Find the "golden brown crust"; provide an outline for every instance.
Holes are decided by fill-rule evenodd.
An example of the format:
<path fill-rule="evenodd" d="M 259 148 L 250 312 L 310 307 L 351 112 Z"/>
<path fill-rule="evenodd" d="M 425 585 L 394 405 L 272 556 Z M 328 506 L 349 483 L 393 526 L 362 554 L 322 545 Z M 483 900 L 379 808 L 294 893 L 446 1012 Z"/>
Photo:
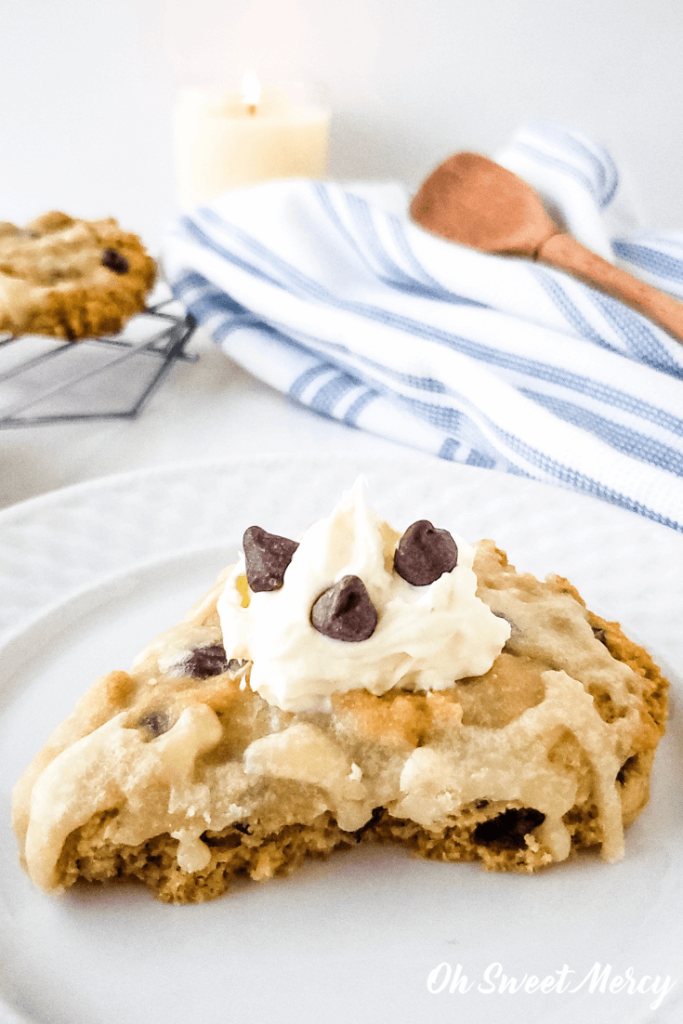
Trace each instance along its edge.
<path fill-rule="evenodd" d="M 287 875 L 300 866 L 306 857 L 325 857 L 336 848 L 349 845 L 355 840 L 352 834 L 342 832 L 328 814 L 321 815 L 309 824 L 287 825 L 273 833 L 257 826 L 236 825 L 218 834 L 207 833 L 205 840 L 211 851 L 211 859 L 206 868 L 191 874 L 179 868 L 176 856 L 178 841 L 167 834 L 156 836 L 135 847 L 110 844 L 103 836 L 109 816 L 105 813 L 97 816 L 69 837 L 62 853 L 62 864 L 67 886 L 71 885 L 79 878 L 89 881 L 105 881 L 115 878 L 134 878 L 144 882 L 159 899 L 168 903 L 186 903 L 203 902 L 225 894 L 235 878 L 248 877 L 255 881 L 268 880 L 278 875 Z"/>
<path fill-rule="evenodd" d="M 650 776 L 658 743 L 665 731 L 668 708 L 668 682 L 662 675 L 660 670 L 646 650 L 625 636 L 619 623 L 608 621 L 590 612 L 589 617 L 592 627 L 614 658 L 628 665 L 641 681 L 640 694 L 643 704 L 641 711 L 641 731 L 639 739 L 639 749 L 628 757 L 618 774 L 624 824 L 629 826 L 633 822 L 648 802 L 650 790 Z M 590 845 L 594 841 L 589 834 L 586 840 L 580 832 L 576 837 L 577 845 Z"/>
<path fill-rule="evenodd" d="M 81 698 L 69 716 L 52 732 L 45 745 L 35 757 L 14 788 L 12 808 L 13 812 L 12 822 L 14 830 L 23 847 L 28 825 L 31 792 L 36 781 L 45 768 L 64 750 L 108 721 L 125 708 L 134 692 L 134 680 L 127 672 L 116 670 L 99 678 Z"/>
<path fill-rule="evenodd" d="M 146 296 L 154 282 L 157 267 L 137 236 L 122 230 L 115 220 L 83 221 L 54 210 L 34 220 L 23 229 L 7 223 L 0 225 L 0 331 L 17 335 L 40 334 L 72 340 L 118 332 L 130 317 L 144 310 Z"/>
<path fill-rule="evenodd" d="M 178 867 L 178 840 L 165 832 L 132 847 L 113 842 L 106 831 L 119 811 L 99 813 L 69 836 L 63 850 L 59 869 L 66 887 L 80 877 L 93 880 L 128 876 L 140 878 L 163 900 L 173 902 L 199 901 L 221 895 L 238 874 L 260 879 L 295 869 L 305 855 L 322 855 L 355 841 L 400 842 L 420 856 L 446 861 L 479 860 L 488 869 L 531 873 L 553 861 L 553 856 L 534 833 L 544 815 L 515 801 L 477 800 L 460 808 L 442 828 L 427 828 L 377 807 L 370 820 L 355 833 L 341 830 L 332 812 L 310 811 L 317 803 L 309 788 L 295 788 L 296 799 L 283 811 L 290 790 L 279 789 L 272 779 L 266 783 L 258 814 L 217 832 L 206 831 L 201 837 L 212 853 L 209 865 L 192 873 Z M 146 714 L 162 709 L 174 720 L 191 705 L 207 704 L 220 718 L 223 739 L 203 757 L 202 765 L 239 762 L 246 747 L 258 738 L 284 729 L 297 717 L 270 707 L 248 687 L 248 665 L 202 680 L 178 674 L 176 662 L 164 670 L 162 656 L 172 650 L 176 659 L 193 646 L 218 642 L 215 606 L 220 584 L 192 609 L 185 622 L 149 645 L 130 674 L 118 671 L 100 679 L 55 733 L 17 787 L 15 829 L 23 840 L 32 784 L 43 769 L 59 752 L 125 709 L 133 726 Z M 547 648 L 544 655 L 531 634 L 514 626 L 510 641 L 489 672 L 478 678 L 461 680 L 444 692 L 389 692 L 379 697 L 360 689 L 332 695 L 334 726 L 366 760 L 370 773 L 374 764 L 401 763 L 418 747 L 438 743 L 459 725 L 501 729 L 544 700 L 544 671 L 557 669 Z M 587 641 L 605 661 L 602 643 L 613 658 L 631 668 L 629 689 L 638 700 L 635 735 L 617 777 L 624 825 L 633 821 L 648 801 L 650 771 L 666 717 L 668 684 L 646 651 L 625 636 L 619 625 L 588 612 L 577 590 L 561 576 L 551 576 L 543 584 L 530 575 L 517 574 L 503 553 L 489 541 L 479 544 L 476 563 L 481 595 L 495 609 L 500 592 L 514 592 L 513 614 L 534 606 L 541 594 L 559 594 L 560 602 L 547 605 L 559 638 L 566 623 L 561 610 L 571 603 Z M 592 767 L 576 736 L 566 728 L 548 750 L 548 760 L 580 780 L 575 804 L 563 818 L 575 850 L 602 842 L 602 825 L 592 788 Z M 585 683 L 604 723 L 615 722 L 623 711 L 603 687 Z"/>
<path fill-rule="evenodd" d="M 70 836 L 62 853 L 62 868 L 66 886 L 70 886 L 79 879 L 104 882 L 114 879 L 133 878 L 142 882 L 164 903 L 204 902 L 227 893 L 236 879 L 248 877 L 255 881 L 265 881 L 277 876 L 291 874 L 308 857 L 327 857 L 333 850 L 351 847 L 359 842 L 396 843 L 427 859 L 453 863 L 479 860 L 487 870 L 530 873 L 553 860 L 530 835 L 526 844 L 477 842 L 476 827 L 511 808 L 506 805 L 490 805 L 482 801 L 480 806 L 470 805 L 463 809 L 456 824 L 440 831 L 430 831 L 412 821 L 395 818 L 385 810 L 378 808 L 371 821 L 356 832 L 344 832 L 327 811 L 306 823 L 287 825 L 275 831 L 254 823 L 239 823 L 217 834 L 206 832 L 204 839 L 211 851 L 211 862 L 199 872 L 189 873 L 179 868 L 177 861 L 178 841 L 165 832 L 134 847 L 114 844 L 106 839 L 106 825 L 112 814 L 100 814 Z"/>
<path fill-rule="evenodd" d="M 332 707 L 341 724 L 360 739 L 392 747 L 410 749 L 422 744 L 439 722 L 445 728 L 449 722 L 455 726 L 461 721 L 462 713 L 455 694 L 396 693 L 391 691 L 381 696 L 373 695 L 364 689 L 332 694 Z"/>

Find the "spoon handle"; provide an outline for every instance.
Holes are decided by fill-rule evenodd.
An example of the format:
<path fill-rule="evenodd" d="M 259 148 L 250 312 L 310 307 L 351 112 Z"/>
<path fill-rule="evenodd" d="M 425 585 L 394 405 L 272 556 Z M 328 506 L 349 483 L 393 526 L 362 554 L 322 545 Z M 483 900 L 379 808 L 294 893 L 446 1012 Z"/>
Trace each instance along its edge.
<path fill-rule="evenodd" d="M 613 297 L 626 303 L 656 323 L 677 340 L 683 342 L 683 304 L 596 255 L 568 234 L 558 233 L 553 235 L 539 248 L 537 256 L 539 261 L 567 272 Z"/>

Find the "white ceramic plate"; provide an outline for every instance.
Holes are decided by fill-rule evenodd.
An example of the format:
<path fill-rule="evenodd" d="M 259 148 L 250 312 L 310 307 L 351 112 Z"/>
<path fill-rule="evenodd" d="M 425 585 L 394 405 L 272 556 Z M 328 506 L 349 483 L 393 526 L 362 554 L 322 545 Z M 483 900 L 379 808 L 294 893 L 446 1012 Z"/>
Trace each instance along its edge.
<path fill-rule="evenodd" d="M 27 502 L 0 514 L 0 626 L 3 630 L 0 732 L 0 1021 L 62 1024 L 186 1024 L 196 1020 L 243 1024 L 327 1022 L 500 1022 L 680 1022 L 683 991 L 683 840 L 681 788 L 683 737 L 675 714 L 656 760 L 651 804 L 627 834 L 627 859 L 609 867 L 591 854 L 531 877 L 485 873 L 477 866 L 416 861 L 397 849 L 361 848 L 309 864 L 290 879 L 237 885 L 232 895 L 207 905 L 164 907 L 135 885 L 78 888 L 57 901 L 36 891 L 19 868 L 8 819 L 12 784 L 55 726 L 98 673 L 127 665 L 146 640 L 176 619 L 236 552 L 244 528 L 255 522 L 276 533 L 295 536 L 314 519 L 328 512 L 359 471 L 367 473 L 371 503 L 399 528 L 425 516 L 468 537 L 493 536 L 519 567 L 542 575 L 557 571 L 574 581 L 593 610 L 621 621 L 629 635 L 648 646 L 672 677 L 675 708 L 683 662 L 683 536 L 610 506 L 534 483 L 409 454 L 393 463 L 267 459 L 171 467 L 97 481 Z M 500 990 L 502 976 L 557 979 L 551 992 Z M 460 966 L 468 990 L 429 992 L 427 978 L 441 964 L 435 988 Z M 600 992 L 601 980 L 626 979 L 621 991 Z M 661 984 L 668 974 L 674 987 L 656 1008 Z M 601 973 L 596 992 L 589 985 L 596 963 Z"/>

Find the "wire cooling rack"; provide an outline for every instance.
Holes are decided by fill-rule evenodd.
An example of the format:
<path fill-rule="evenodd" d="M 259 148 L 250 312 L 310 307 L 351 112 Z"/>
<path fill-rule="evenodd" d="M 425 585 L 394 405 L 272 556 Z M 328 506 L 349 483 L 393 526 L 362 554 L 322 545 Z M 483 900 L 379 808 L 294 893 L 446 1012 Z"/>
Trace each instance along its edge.
<path fill-rule="evenodd" d="M 46 337 L 0 337 L 0 429 L 104 419 L 135 419 L 162 383 L 176 361 L 196 362 L 199 355 L 186 353 L 186 348 L 196 328 L 194 316 L 185 313 L 170 299 L 149 307 L 133 319 L 119 335 L 64 342 Z"/>

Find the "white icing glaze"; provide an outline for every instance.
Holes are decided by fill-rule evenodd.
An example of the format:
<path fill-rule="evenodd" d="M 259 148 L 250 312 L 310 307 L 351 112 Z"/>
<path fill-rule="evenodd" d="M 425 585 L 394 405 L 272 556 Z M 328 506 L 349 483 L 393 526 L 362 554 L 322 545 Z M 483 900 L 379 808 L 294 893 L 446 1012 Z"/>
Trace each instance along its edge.
<path fill-rule="evenodd" d="M 429 586 L 413 587 L 392 570 L 394 553 L 399 536 L 366 506 L 360 479 L 328 518 L 317 522 L 305 533 L 287 569 L 281 590 L 249 594 L 249 607 L 243 607 L 243 591 L 239 585 L 246 569 L 243 556 L 229 577 L 218 606 L 225 647 L 230 656 L 252 660 L 250 684 L 266 701 L 290 712 L 319 707 L 333 692 L 365 688 L 377 696 L 396 686 L 420 690 L 449 688 L 456 679 L 483 674 L 490 668 L 511 633 L 509 623 L 495 616 L 476 595 L 477 581 L 472 568 L 475 550 L 458 536 L 458 565 Z M 320 594 L 348 574 L 361 578 L 380 617 L 373 635 L 361 642 L 342 642 L 322 635 L 310 624 L 311 607 Z"/>
<path fill-rule="evenodd" d="M 147 791 L 161 787 L 168 794 L 167 815 L 180 811 L 190 817 L 202 816 L 204 822 L 198 831 L 204 831 L 208 820 L 208 786 L 194 783 L 192 778 L 197 757 L 214 746 L 222 735 L 221 726 L 214 712 L 204 704 L 196 704 L 184 711 L 171 730 L 153 741 L 146 741 L 140 730 L 124 726 L 128 714 L 121 713 L 65 750 L 48 765 L 39 777 L 32 792 L 30 821 L 26 839 L 25 854 L 29 874 L 38 885 L 51 891 L 60 885 L 55 873 L 56 864 L 67 836 L 99 812 L 126 806 L 135 813 L 144 814 Z"/>
<path fill-rule="evenodd" d="M 0 273 L 0 307 L 5 306 L 7 309 L 18 302 L 24 302 L 32 294 L 39 294 L 44 290 L 30 285 L 25 280 L 12 277 L 8 275 Z"/>
<path fill-rule="evenodd" d="M 556 861 L 567 858 L 571 840 L 561 818 L 576 803 L 579 780 L 571 771 L 547 759 L 553 745 L 570 730 L 591 762 L 594 796 L 603 830 L 602 856 L 611 862 L 623 856 L 621 806 L 615 781 L 624 753 L 639 722 L 635 708 L 609 725 L 602 720 L 584 686 L 563 672 L 549 671 L 542 676 L 546 687 L 545 699 L 502 728 L 454 725 L 445 742 L 418 748 L 386 770 L 382 779 L 368 778 L 347 749 L 322 728 L 302 720 L 250 743 L 242 761 L 208 767 L 197 777 L 197 758 L 220 740 L 222 729 L 214 712 L 200 703 L 185 710 L 171 731 L 149 742 L 137 728 L 127 728 L 124 712 L 65 750 L 45 769 L 34 786 L 25 854 L 29 873 L 36 883 L 49 891 L 60 887 L 55 867 L 67 836 L 98 812 L 116 808 L 120 814 L 110 822 L 114 841 L 132 845 L 167 830 L 179 843 L 177 855 L 180 868 L 189 872 L 200 871 L 210 863 L 210 851 L 200 839 L 207 826 L 217 829 L 248 816 L 253 802 L 245 797 L 254 779 L 268 776 L 317 787 L 321 792 L 319 810 L 330 809 L 343 829 L 354 832 L 370 818 L 373 807 L 384 803 L 395 817 L 407 817 L 430 829 L 444 828 L 459 807 L 477 799 L 518 803 L 538 809 L 546 816 L 536 835 Z M 241 794 L 246 799 L 221 806 L 222 794 Z M 397 800 L 385 799 L 391 789 L 401 793 Z"/>
<path fill-rule="evenodd" d="M 244 756 L 246 774 L 264 774 L 319 786 L 327 792 L 341 828 L 351 830 L 358 828 L 367 820 L 368 811 L 365 805 L 359 807 L 358 802 L 367 799 L 367 790 L 358 776 L 359 768 L 324 731 L 309 723 L 299 722 L 280 732 L 255 740 L 247 749 Z"/>
<path fill-rule="evenodd" d="M 211 860 L 211 853 L 209 848 L 201 841 L 200 836 L 203 830 L 198 831 L 187 829 L 182 829 L 170 833 L 172 837 L 179 841 L 177 852 L 177 861 L 180 868 L 188 873 L 194 873 L 208 866 Z"/>
<path fill-rule="evenodd" d="M 477 799 L 515 801 L 538 810 L 546 816 L 541 835 L 556 860 L 566 859 L 570 848 L 570 838 L 562 819 L 576 802 L 578 781 L 571 773 L 552 764 L 547 755 L 566 729 L 573 733 L 590 760 L 593 771 L 594 793 L 603 829 L 602 857 L 610 862 L 623 856 L 623 832 L 620 802 L 616 787 L 616 776 L 621 763 L 620 752 L 639 725 L 635 709 L 610 725 L 602 720 L 583 685 L 563 672 L 548 671 L 542 675 L 547 690 L 543 701 L 500 729 L 463 725 L 444 748 L 418 747 L 406 761 L 401 776 L 402 797 L 391 810 L 397 817 L 408 817 L 428 828 L 446 827 L 449 816 L 461 806 Z"/>

